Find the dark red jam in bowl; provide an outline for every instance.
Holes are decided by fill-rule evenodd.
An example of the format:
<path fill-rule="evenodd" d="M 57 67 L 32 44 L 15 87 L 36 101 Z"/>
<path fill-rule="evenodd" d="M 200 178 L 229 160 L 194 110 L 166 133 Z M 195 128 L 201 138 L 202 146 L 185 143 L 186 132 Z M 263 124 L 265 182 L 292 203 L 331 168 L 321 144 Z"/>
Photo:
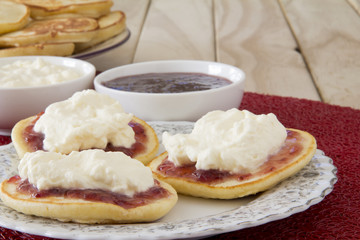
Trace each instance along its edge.
<path fill-rule="evenodd" d="M 118 146 L 113 146 L 112 144 L 108 144 L 104 151 L 118 151 L 122 152 L 131 157 L 134 157 L 140 154 L 146 150 L 146 142 L 148 141 L 144 127 L 140 124 L 136 122 L 131 121 L 129 124 L 135 132 L 135 138 L 136 142 L 129 148 Z M 40 150 L 44 150 L 43 147 L 44 134 L 39 132 L 34 132 L 34 126 L 36 122 L 41 116 L 44 113 L 40 113 L 34 121 L 26 127 L 23 133 L 24 138 L 26 142 L 30 147 L 34 151 Z"/>
<path fill-rule="evenodd" d="M 301 139 L 301 135 L 297 132 L 288 130 L 287 133 L 287 137 L 285 143 L 278 153 L 269 157 L 267 161 L 260 167 L 258 171 L 254 173 L 234 174 L 227 171 L 213 170 L 202 170 L 196 169 L 195 164 L 188 165 L 184 166 L 176 166 L 170 161 L 166 158 L 158 167 L 158 171 L 159 171 L 166 176 L 171 177 L 183 178 L 195 182 L 200 182 L 210 184 L 216 184 L 228 180 L 232 179 L 236 179 L 239 181 L 243 181 L 248 180 L 254 177 L 263 175 L 277 170 L 289 163 L 301 152 L 303 148 L 299 140 Z"/>
<path fill-rule="evenodd" d="M 159 182 L 155 179 L 155 185 L 146 191 L 137 193 L 130 197 L 126 195 L 105 190 L 97 189 L 71 189 L 55 188 L 47 190 L 38 190 L 33 184 L 29 183 L 27 179 L 23 180 L 19 176 L 15 176 L 11 178 L 10 177 L 9 182 L 17 185 L 17 191 L 18 191 L 24 194 L 27 194 L 34 198 L 55 197 L 60 197 L 76 199 L 81 199 L 94 202 L 99 202 L 108 203 L 120 206 L 126 209 L 134 208 L 145 205 L 162 198 L 168 197 L 170 194 L 167 190 L 161 187 Z"/>
<path fill-rule="evenodd" d="M 175 72 L 168 73 L 150 73 L 120 77 L 115 79 L 104 82 L 101 84 L 107 87 L 113 89 L 131 92 L 150 93 L 178 93 L 187 92 L 208 90 L 221 87 L 226 86 L 232 83 L 230 80 L 221 77 L 199 73 Z"/>

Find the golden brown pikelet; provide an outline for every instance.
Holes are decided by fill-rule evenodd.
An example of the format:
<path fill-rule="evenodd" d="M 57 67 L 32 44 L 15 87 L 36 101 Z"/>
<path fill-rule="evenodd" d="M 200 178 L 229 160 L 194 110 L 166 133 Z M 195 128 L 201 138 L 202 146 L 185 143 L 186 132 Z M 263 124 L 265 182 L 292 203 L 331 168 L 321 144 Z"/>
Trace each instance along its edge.
<path fill-rule="evenodd" d="M 146 148 L 144 150 L 136 154 L 132 157 L 140 161 L 145 164 L 151 161 L 156 155 L 158 151 L 159 147 L 159 142 L 156 134 L 152 127 L 142 120 L 136 117 L 133 117 L 132 122 L 141 125 L 144 131 L 146 138 L 145 142 L 140 143 Z M 30 127 L 34 124 L 38 117 L 39 116 L 33 116 L 20 121 L 13 127 L 11 135 L 13 143 L 19 157 L 22 158 L 26 152 L 33 152 L 37 150 L 35 148 L 34 150 L 26 139 L 24 135 L 25 130 Z"/>
<path fill-rule="evenodd" d="M 113 4 L 113 0 L 12 0 L 17 2 L 22 3 L 30 7 L 31 11 L 31 17 L 35 19 L 40 19 L 48 17 L 55 15 L 67 13 L 78 14 L 84 16 L 90 17 L 97 18 L 105 14 L 109 13 L 111 8 Z"/>
<path fill-rule="evenodd" d="M 4 1 L 0 1 L 0 34 L 4 34 L 5 33 L 14 31 L 22 28 L 29 22 L 30 10 L 28 7 L 22 4 L 17 3 L 3 0 Z"/>
<path fill-rule="evenodd" d="M 73 43 L 39 43 L 41 44 L 26 45 L 28 46 L 13 47 L 0 49 L 0 57 L 22 56 L 40 55 L 47 56 L 69 56 L 73 54 L 75 48 L 75 44 Z"/>
<path fill-rule="evenodd" d="M 0 186 L 0 197 L 4 204 L 18 211 L 26 214 L 55 219 L 66 222 L 74 222 L 94 224 L 95 223 L 122 223 L 149 222 L 157 220 L 169 212 L 177 202 L 178 197 L 176 191 L 167 183 L 159 181 L 160 187 L 168 192 L 167 195 L 149 202 L 143 205 L 127 208 L 110 203 L 84 200 L 76 198 L 69 198 L 50 196 L 39 198 L 34 197 L 30 194 L 22 193 L 17 190 L 17 184 L 11 178 L 2 182 Z"/>
<path fill-rule="evenodd" d="M 95 35 L 95 30 L 99 27 L 96 19 L 84 17 L 76 17 L 72 18 L 59 18 L 47 20 L 33 21 L 23 29 L 9 33 L 0 36 L 0 47 L 13 47 L 24 46 L 32 44 L 41 43 L 75 42 L 86 42 L 91 40 Z"/>
<path fill-rule="evenodd" d="M 125 30 L 126 26 L 126 16 L 124 12 L 120 11 L 115 11 L 103 16 L 98 19 L 99 29 L 94 31 L 96 31 L 96 33 L 95 37 L 91 40 L 87 42 L 77 43 L 75 45 L 75 52 L 80 52 L 95 45 L 105 41 L 119 34 Z"/>
<path fill-rule="evenodd" d="M 233 175 L 229 177 L 221 177 L 221 175 L 227 175 L 228 172 L 209 172 L 210 170 L 197 171 L 195 166 L 175 167 L 171 162 L 167 160 L 168 156 L 167 152 L 165 152 L 150 162 L 149 166 L 157 177 L 173 186 L 178 193 L 197 197 L 223 199 L 230 199 L 237 198 L 257 193 L 269 189 L 283 180 L 293 175 L 302 169 L 312 158 L 316 150 L 316 139 L 310 134 L 300 130 L 292 129 L 288 129 L 288 137 L 283 148 L 277 154 L 270 157 L 268 161 L 263 164 L 258 171 L 249 175 Z M 200 180 L 201 174 L 205 174 L 203 179 L 214 176 L 220 179 L 212 182 L 204 181 Z M 289 134 L 296 137 L 289 137 Z M 199 176 L 195 179 L 193 176 Z"/>

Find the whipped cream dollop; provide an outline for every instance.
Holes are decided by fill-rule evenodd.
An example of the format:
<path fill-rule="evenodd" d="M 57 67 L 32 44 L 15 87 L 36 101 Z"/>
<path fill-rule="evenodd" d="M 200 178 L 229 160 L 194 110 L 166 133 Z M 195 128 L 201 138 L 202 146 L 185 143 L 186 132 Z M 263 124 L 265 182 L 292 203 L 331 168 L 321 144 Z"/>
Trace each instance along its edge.
<path fill-rule="evenodd" d="M 61 153 L 40 151 L 25 154 L 21 160 L 18 167 L 19 175 L 22 179 L 26 179 L 40 190 L 45 190 L 53 188 L 78 189 L 101 189 L 124 194 L 131 197 L 138 192 L 146 191 L 154 185 L 154 181 L 151 169 L 145 166 L 139 161 L 133 159 L 121 152 L 107 152 L 98 149 L 94 150 L 86 150 L 79 152 L 74 151 L 67 155 Z"/>
<path fill-rule="evenodd" d="M 18 60 L 0 67 L 0 87 L 6 88 L 11 87 L 9 88 L 27 87 L 48 85 L 60 83 L 73 80 L 81 77 L 81 73 L 73 68 L 57 65 L 47 61 L 40 57 L 33 60 Z"/>
<path fill-rule="evenodd" d="M 131 120 L 133 115 L 124 112 L 120 103 L 114 99 L 107 95 L 98 93 L 93 90 L 85 90 L 80 92 L 76 92 L 73 96 L 66 100 L 49 105 L 45 110 L 44 114 L 40 117 L 34 126 L 34 131 L 43 133 L 44 137 L 43 146 L 44 150 L 59 152 L 64 154 L 76 151 L 93 148 L 97 148 L 104 149 L 109 142 L 115 146 L 120 146 L 128 148 L 135 142 L 135 134 L 132 128 L 128 124 Z"/>
<path fill-rule="evenodd" d="M 173 162 L 176 166 L 180 166 L 195 163 L 196 168 L 206 170 L 214 169 L 234 173 L 238 173 L 255 172 L 262 164 L 266 162 L 269 156 L 279 151 L 287 136 L 287 132 L 285 128 L 272 113 L 268 114 L 257 115 L 245 110 L 231 109 L 227 111 L 213 111 L 206 114 L 195 123 L 193 131 L 189 134 L 179 134 L 171 135 L 167 132 L 163 133 L 163 144 L 169 155 L 169 160 Z"/>

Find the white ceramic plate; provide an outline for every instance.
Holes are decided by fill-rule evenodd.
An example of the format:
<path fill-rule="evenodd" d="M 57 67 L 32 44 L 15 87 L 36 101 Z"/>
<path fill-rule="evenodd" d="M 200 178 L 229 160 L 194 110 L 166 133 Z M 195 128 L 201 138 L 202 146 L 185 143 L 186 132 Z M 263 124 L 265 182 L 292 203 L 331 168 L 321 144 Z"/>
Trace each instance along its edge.
<path fill-rule="evenodd" d="M 126 29 L 126 30 L 119 34 L 107 40 L 92 47 L 77 54 L 72 55 L 72 57 L 80 59 L 85 59 L 97 56 L 98 55 L 102 54 L 112 49 L 120 46 L 126 42 L 130 37 L 131 34 L 129 29 Z"/>
<path fill-rule="evenodd" d="M 109 240 L 118 239 L 166 239 L 203 237 L 260 225 L 272 221 L 285 218 L 291 215 L 305 210 L 311 206 L 323 200 L 325 196 L 331 192 L 336 181 L 336 167 L 332 164 L 332 160 L 324 155 L 322 151 L 318 149 L 310 164 L 294 176 L 284 181 L 266 192 L 249 197 L 232 200 L 210 200 L 192 197 L 180 196 L 178 202 L 168 215 L 156 222 L 140 224 L 92 225 L 65 223 L 38 217 L 28 216 L 17 212 L 7 207 L 0 201 L 0 225 L 7 228 L 33 234 L 50 237 L 72 239 L 105 239 Z M 18 158 L 12 144 L 0 147 L 0 180 L 3 180 L 17 173 Z M 185 122 L 150 122 L 160 138 L 163 131 L 169 131 L 170 133 L 191 131 L 193 123 Z"/>

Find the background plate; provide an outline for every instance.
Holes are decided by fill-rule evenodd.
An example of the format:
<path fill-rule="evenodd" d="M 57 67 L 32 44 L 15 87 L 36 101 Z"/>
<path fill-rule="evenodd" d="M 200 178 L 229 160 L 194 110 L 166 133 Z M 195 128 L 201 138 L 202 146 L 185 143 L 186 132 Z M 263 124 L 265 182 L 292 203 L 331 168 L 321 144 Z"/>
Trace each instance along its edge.
<path fill-rule="evenodd" d="M 107 40 L 92 47 L 77 54 L 70 56 L 76 58 L 81 59 L 85 59 L 97 56 L 98 55 L 102 54 L 112 49 L 120 46 L 126 42 L 130 37 L 131 34 L 129 29 L 126 29 L 126 30 L 119 34 Z"/>
<path fill-rule="evenodd" d="M 253 196 L 232 200 L 214 200 L 189 197 L 180 195 L 178 203 L 165 217 L 153 223 L 133 224 L 92 225 L 65 223 L 38 217 L 28 216 L 17 212 L 7 207 L 0 200 L 0 225 L 7 228 L 38 235 L 50 237 L 72 239 L 105 239 L 109 240 L 118 239 L 160 239 L 191 238 L 208 236 L 255 226 L 287 217 L 291 215 L 305 210 L 311 206 L 320 202 L 325 196 L 331 192 L 336 181 L 336 168 L 333 164 L 331 159 L 324 155 L 323 151 L 317 150 L 314 157 L 308 165 L 294 176 L 289 178 L 268 191 Z M 19 160 L 12 144 L 0 147 L 0 181 L 5 179 L 17 173 L 17 165 Z M 157 133 L 160 139 L 163 131 L 167 131 L 171 133 L 190 132 L 194 123 L 186 122 L 149 122 Z"/>

